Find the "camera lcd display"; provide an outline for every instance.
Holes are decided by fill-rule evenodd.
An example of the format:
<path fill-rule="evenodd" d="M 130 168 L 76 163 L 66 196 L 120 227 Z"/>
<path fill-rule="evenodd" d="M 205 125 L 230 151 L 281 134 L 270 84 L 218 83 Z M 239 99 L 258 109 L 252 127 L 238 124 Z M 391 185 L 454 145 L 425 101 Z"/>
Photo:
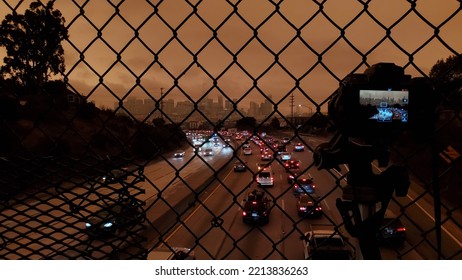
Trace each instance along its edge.
<path fill-rule="evenodd" d="M 371 117 L 370 119 L 376 120 L 379 122 L 408 122 L 408 106 L 409 90 L 360 90 L 359 97 L 360 105 L 365 106 L 372 106 L 376 108 L 378 113 Z"/>

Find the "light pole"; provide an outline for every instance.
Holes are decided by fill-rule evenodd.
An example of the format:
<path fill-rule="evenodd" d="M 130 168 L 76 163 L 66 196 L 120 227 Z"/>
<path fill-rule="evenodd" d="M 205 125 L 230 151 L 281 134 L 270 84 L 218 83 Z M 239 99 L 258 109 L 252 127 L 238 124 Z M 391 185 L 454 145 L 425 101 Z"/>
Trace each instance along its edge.
<path fill-rule="evenodd" d="M 161 114 L 160 116 L 163 121 L 163 110 L 162 112 L 163 108 L 163 89 L 161 86 L 160 91 L 160 96 L 161 100 L 160 105 L 160 114 Z"/>

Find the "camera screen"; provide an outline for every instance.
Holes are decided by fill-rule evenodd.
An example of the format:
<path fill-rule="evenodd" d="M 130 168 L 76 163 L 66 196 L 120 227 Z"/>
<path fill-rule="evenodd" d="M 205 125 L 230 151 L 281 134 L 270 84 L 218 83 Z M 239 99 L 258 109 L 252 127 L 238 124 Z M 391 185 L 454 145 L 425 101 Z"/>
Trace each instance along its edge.
<path fill-rule="evenodd" d="M 360 105 L 367 106 L 372 106 L 376 108 L 378 113 L 371 117 L 370 119 L 376 120 L 379 122 L 408 122 L 408 106 L 409 90 L 360 90 L 359 98 L 360 102 Z"/>

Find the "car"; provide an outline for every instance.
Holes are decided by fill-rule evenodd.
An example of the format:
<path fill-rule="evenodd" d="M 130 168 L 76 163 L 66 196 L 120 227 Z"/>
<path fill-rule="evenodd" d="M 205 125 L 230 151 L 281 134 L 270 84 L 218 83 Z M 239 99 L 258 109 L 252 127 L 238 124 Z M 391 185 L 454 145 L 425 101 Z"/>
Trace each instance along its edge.
<path fill-rule="evenodd" d="M 282 161 L 286 161 L 291 159 L 291 154 L 288 152 L 283 152 L 279 154 L 280 158 Z"/>
<path fill-rule="evenodd" d="M 174 155 L 175 158 L 181 158 L 185 156 L 185 152 L 181 150 L 179 150 L 175 152 Z"/>
<path fill-rule="evenodd" d="M 282 139 L 282 143 L 285 144 L 289 144 L 290 142 L 290 138 L 288 137 L 283 137 Z"/>
<path fill-rule="evenodd" d="M 289 169 L 298 169 L 300 168 L 301 162 L 299 160 L 291 159 L 286 161 L 285 160 L 284 166 L 288 172 Z"/>
<path fill-rule="evenodd" d="M 208 148 L 209 149 L 205 149 L 203 155 L 206 156 L 213 156 L 213 154 L 214 154 L 212 149 Z"/>
<path fill-rule="evenodd" d="M 256 180 L 259 186 L 264 187 L 273 187 L 274 185 L 274 178 L 273 176 L 271 167 L 265 167 L 257 173 Z"/>
<path fill-rule="evenodd" d="M 94 238 L 104 238 L 117 235 L 120 231 L 120 230 L 129 228 L 137 224 L 143 223 L 145 215 L 140 203 L 136 200 L 133 199 L 128 201 L 120 201 L 102 208 L 94 213 L 85 220 L 85 228 L 89 237 Z"/>
<path fill-rule="evenodd" d="M 248 147 L 243 149 L 243 154 L 246 155 L 252 155 L 252 149 Z"/>
<path fill-rule="evenodd" d="M 246 141 L 247 142 L 243 143 L 243 148 L 250 148 L 250 143 Z"/>
<path fill-rule="evenodd" d="M 293 184 L 295 181 L 295 179 L 298 175 L 298 173 L 293 171 L 294 170 L 289 170 L 288 174 L 287 175 L 287 181 L 289 184 Z"/>
<path fill-rule="evenodd" d="M 235 161 L 233 168 L 234 172 L 242 172 L 246 171 L 246 167 L 245 164 L 239 161 Z"/>
<path fill-rule="evenodd" d="M 297 152 L 303 152 L 305 148 L 305 147 L 302 143 L 298 142 L 300 143 L 296 143 L 294 146 L 294 151 Z"/>
<path fill-rule="evenodd" d="M 271 163 L 266 161 L 267 162 L 263 162 L 263 161 L 261 162 L 257 162 L 257 169 L 258 171 L 271 166 Z"/>
<path fill-rule="evenodd" d="M 276 146 L 276 149 L 279 155 L 280 154 L 287 152 L 287 148 L 286 145 L 282 145 L 280 144 Z"/>
<path fill-rule="evenodd" d="M 312 229 L 311 231 L 305 232 L 301 239 L 303 240 L 304 256 L 305 259 L 318 260 L 349 260 L 353 259 L 354 255 L 353 251 L 346 243 L 342 235 L 333 228 L 328 228 L 324 229 Z"/>
<path fill-rule="evenodd" d="M 406 228 L 398 217 L 392 216 L 385 216 L 379 229 L 378 233 L 377 238 L 380 244 L 394 246 L 400 246 L 405 242 L 406 238 Z"/>
<path fill-rule="evenodd" d="M 261 160 L 266 161 L 270 161 L 272 158 L 272 154 L 270 153 L 265 153 L 261 154 Z"/>
<path fill-rule="evenodd" d="M 270 201 L 265 195 L 262 191 L 257 190 L 253 190 L 253 191 L 249 193 L 247 199 L 244 200 L 244 204 L 243 208 L 242 213 L 243 222 L 249 224 L 267 224 L 269 221 L 269 216 L 271 208 L 270 207 Z"/>
<path fill-rule="evenodd" d="M 162 248 L 157 248 L 148 253 L 147 258 L 147 260 L 195 260 L 195 252 L 189 248 L 181 247 L 171 247 L 171 249 L 167 247 L 160 247 Z"/>
<path fill-rule="evenodd" d="M 103 176 L 98 179 L 99 183 L 104 184 L 115 184 L 120 183 L 126 180 L 127 180 L 129 171 L 127 167 L 123 167 L 121 168 L 112 170 Z"/>
<path fill-rule="evenodd" d="M 294 196 L 298 196 L 303 193 L 313 195 L 316 191 L 316 184 L 315 186 L 314 181 L 312 178 L 308 178 L 304 176 L 302 176 L 295 180 L 293 184 L 294 188 Z"/>
<path fill-rule="evenodd" d="M 296 206 L 298 215 L 301 217 L 309 217 L 318 218 L 322 216 L 323 211 L 321 206 L 319 202 L 318 202 L 313 198 L 307 194 L 304 193 L 299 195 Z"/>
<path fill-rule="evenodd" d="M 198 152 L 202 151 L 202 143 L 195 142 L 197 143 L 194 144 L 194 148 L 193 146 L 195 152 L 198 153 Z"/>

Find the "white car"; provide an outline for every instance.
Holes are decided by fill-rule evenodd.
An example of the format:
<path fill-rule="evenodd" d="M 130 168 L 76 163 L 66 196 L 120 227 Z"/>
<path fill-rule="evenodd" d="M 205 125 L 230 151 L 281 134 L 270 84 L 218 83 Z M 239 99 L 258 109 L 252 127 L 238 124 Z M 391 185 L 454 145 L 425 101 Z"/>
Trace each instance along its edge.
<path fill-rule="evenodd" d="M 312 230 L 307 232 L 302 236 L 304 251 L 304 255 L 305 259 L 322 260 L 332 260 L 353 259 L 354 254 L 350 247 L 346 243 L 341 235 L 333 229 L 320 229 L 318 230 Z"/>
<path fill-rule="evenodd" d="M 281 152 L 280 155 L 280 159 L 283 161 L 287 161 L 291 159 L 291 154 L 288 152 Z"/>
<path fill-rule="evenodd" d="M 273 187 L 274 185 L 274 178 L 273 176 L 271 167 L 266 167 L 264 168 L 258 172 L 256 179 L 258 185 L 262 187 Z"/>
<path fill-rule="evenodd" d="M 243 150 L 243 154 L 246 155 L 252 155 L 252 149 L 250 148 L 244 148 Z"/>

